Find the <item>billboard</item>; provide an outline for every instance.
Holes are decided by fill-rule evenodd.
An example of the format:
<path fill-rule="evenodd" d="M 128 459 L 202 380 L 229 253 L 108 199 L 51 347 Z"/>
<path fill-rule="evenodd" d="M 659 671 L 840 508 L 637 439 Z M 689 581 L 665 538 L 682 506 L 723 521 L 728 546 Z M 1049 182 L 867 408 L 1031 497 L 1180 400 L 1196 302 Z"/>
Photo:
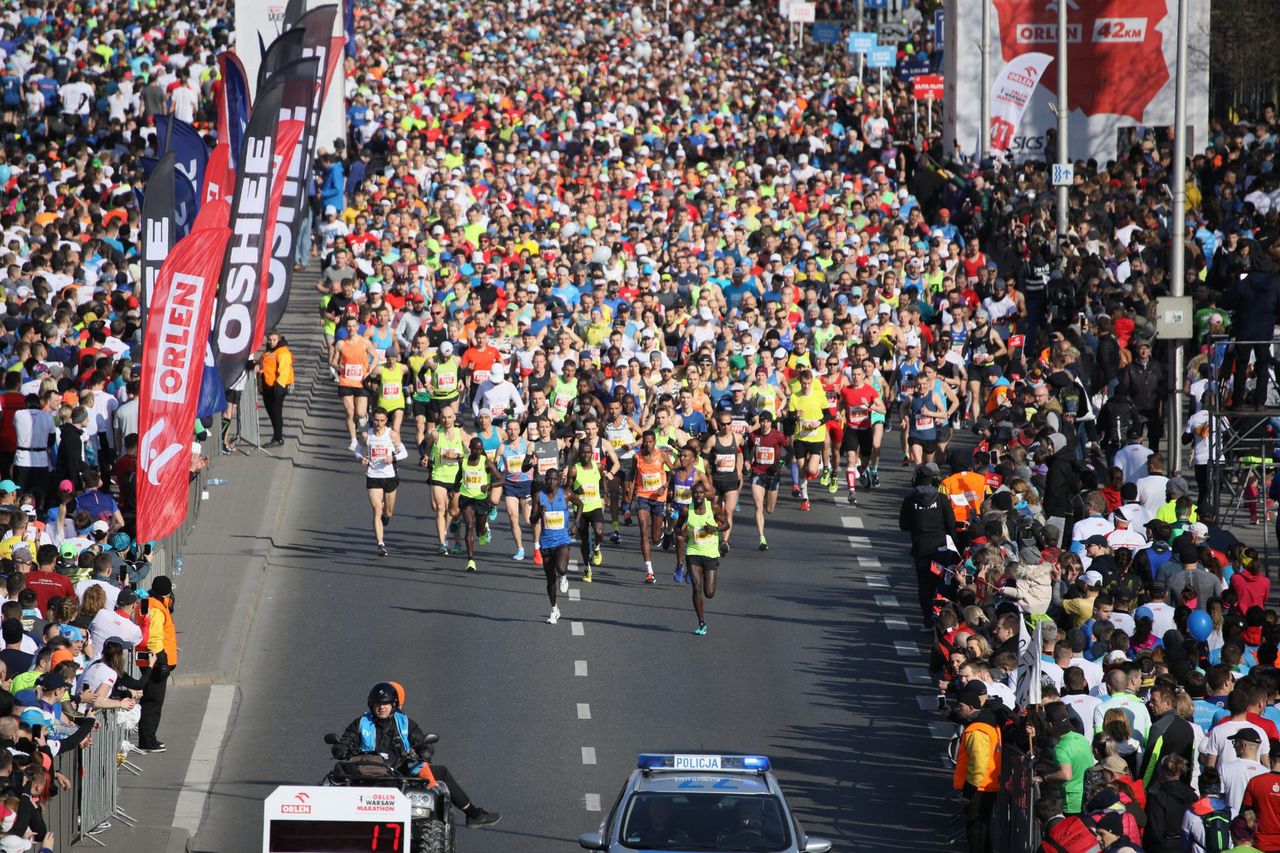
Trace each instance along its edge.
<path fill-rule="evenodd" d="M 1094 158 L 1103 163 L 1116 157 L 1117 130 L 1132 126 L 1169 126 L 1173 124 L 1177 13 L 1177 0 L 1063 0 L 1067 2 L 1069 157 L 1074 160 Z M 1057 4 L 1040 0 L 992 0 L 992 72 L 1025 53 L 1056 54 Z M 943 134 L 948 151 L 954 143 L 964 152 L 976 152 L 980 133 L 981 54 L 976 50 L 953 50 L 944 52 L 946 87 Z M 1208 139 L 1209 3 L 1191 3 L 1189 24 L 1188 123 L 1193 129 L 1188 151 L 1203 149 Z M 1047 130 L 1056 127 L 1056 63 L 1049 64 L 1018 128 L 1009 141 L 1009 156 L 1016 160 L 1044 158 Z M 943 21 L 946 45 L 981 43 L 981 0 L 946 0 Z"/>

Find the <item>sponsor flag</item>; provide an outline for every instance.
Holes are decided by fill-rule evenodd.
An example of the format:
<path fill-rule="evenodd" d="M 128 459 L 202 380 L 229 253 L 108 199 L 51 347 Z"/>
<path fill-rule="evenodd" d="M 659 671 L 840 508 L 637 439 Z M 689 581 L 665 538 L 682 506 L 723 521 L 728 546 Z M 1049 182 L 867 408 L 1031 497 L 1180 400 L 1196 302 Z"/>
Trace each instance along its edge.
<path fill-rule="evenodd" d="M 247 127 L 236 178 L 233 208 L 230 217 L 231 238 L 227 246 L 225 277 L 219 293 L 216 324 L 213 335 L 217 366 L 224 387 L 229 387 L 239 379 L 252 352 L 254 325 L 266 252 L 271 239 L 266 229 L 281 100 L 284 93 L 284 86 L 274 85 L 260 93 Z"/>
<path fill-rule="evenodd" d="M 205 181 L 201 196 L 202 204 L 206 204 L 211 200 L 228 197 L 233 184 L 234 175 L 231 170 L 230 161 L 230 144 L 221 140 L 214 148 L 206 168 Z"/>
<path fill-rule="evenodd" d="M 288 178 L 291 163 L 298 154 L 298 143 L 304 131 L 304 122 L 298 119 L 283 119 L 279 122 L 274 159 L 273 175 L 265 233 L 276 236 L 277 220 Z M 292 266 L 278 263 L 268 248 L 266 255 L 267 259 L 260 282 L 260 291 L 255 314 L 253 344 L 250 351 L 254 352 L 261 346 L 268 328 L 267 318 L 272 282 L 285 281 L 278 289 L 287 291 L 287 281 L 291 280 Z"/>
<path fill-rule="evenodd" d="M 186 515 L 192 430 L 196 415 L 201 371 L 219 277 L 230 232 L 226 226 L 209 225 L 195 230 L 178 243 L 165 261 L 155 289 L 143 347 L 139 416 L 139 442 L 137 484 L 137 538 L 143 542 L 159 540 L 178 528 Z M 226 201 L 211 202 L 210 208 L 224 207 Z"/>
<path fill-rule="evenodd" d="M 175 162 L 174 181 L 174 221 L 176 228 L 174 243 L 191 233 L 199 208 L 195 189 L 180 170 L 176 169 Z M 153 158 L 139 157 L 138 161 L 141 172 L 148 181 L 160 162 Z M 145 199 L 145 191 L 139 201 L 140 206 Z"/>
<path fill-rule="evenodd" d="M 324 59 L 318 56 L 294 64 L 276 74 L 273 79 L 282 82 L 284 93 L 280 109 L 280 121 L 295 120 L 303 122 L 302 132 L 297 143 L 294 155 L 281 175 L 284 179 L 270 249 L 270 277 L 264 328 L 271 328 L 279 324 L 287 307 L 289 289 L 291 285 L 296 248 L 305 220 L 304 212 L 308 203 L 307 179 L 310 175 L 315 136 L 319 121 L 322 92 L 319 81 Z"/>
<path fill-rule="evenodd" d="M 355 43 L 355 10 L 356 0 L 346 0 L 344 7 L 345 52 L 348 57 L 355 58 L 356 54 Z"/>
<path fill-rule="evenodd" d="M 175 187 L 175 156 L 171 153 L 164 156 L 152 169 L 146 182 L 141 207 L 142 259 L 142 279 L 137 296 L 140 306 L 140 316 L 145 320 L 152 293 L 160 274 L 162 264 L 178 240 L 176 216 Z"/>
<path fill-rule="evenodd" d="M 306 9 L 306 0 L 288 0 L 284 13 L 281 27 L 282 31 L 286 31 L 295 27 L 305 13 Z"/>
<path fill-rule="evenodd" d="M 221 124 L 222 119 L 221 112 L 219 118 L 219 141 L 226 140 L 230 146 L 230 168 L 235 169 L 250 111 L 251 102 L 247 75 L 239 57 L 230 52 L 219 53 L 219 64 L 223 83 L 222 92 L 227 124 L 225 131 Z"/>
<path fill-rule="evenodd" d="M 1029 105 L 1047 65 L 1053 60 L 1047 53 L 1029 52 L 1016 57 L 1005 64 L 996 76 L 993 85 L 990 102 L 990 126 L 988 130 L 991 149 L 1001 155 L 1008 152 L 1017 129 Z"/>
<path fill-rule="evenodd" d="M 157 136 L 157 151 L 162 154 L 172 152 L 177 156 L 176 166 L 179 172 L 185 176 L 194 190 L 202 190 L 205 182 L 205 174 L 210 152 L 204 140 L 192 125 L 170 116 L 159 119 L 156 124 Z M 200 196 L 193 193 L 195 200 L 197 213 L 199 209 Z"/>
<path fill-rule="evenodd" d="M 303 58 L 303 47 L 307 34 L 305 29 L 299 26 L 282 33 L 266 48 L 258 72 L 257 89 L 260 93 L 265 89 L 272 74 L 281 69 Z"/>

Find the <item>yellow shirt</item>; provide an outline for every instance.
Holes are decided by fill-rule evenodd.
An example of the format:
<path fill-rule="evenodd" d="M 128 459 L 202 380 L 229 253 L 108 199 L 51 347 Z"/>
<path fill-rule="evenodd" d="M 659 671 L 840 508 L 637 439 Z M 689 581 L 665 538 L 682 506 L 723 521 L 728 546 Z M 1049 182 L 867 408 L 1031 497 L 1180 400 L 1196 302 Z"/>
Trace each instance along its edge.
<path fill-rule="evenodd" d="M 823 418 L 827 408 L 827 401 L 825 393 L 820 383 L 814 380 L 807 396 L 796 390 L 789 399 L 788 409 L 796 415 L 797 424 L 794 439 L 801 441 L 822 441 L 824 436 Z M 817 428 L 803 429 L 801 425 L 805 421 L 817 422 Z"/>
<path fill-rule="evenodd" d="M 1081 627 L 1092 617 L 1095 598 L 1086 598 L 1065 599 L 1062 603 L 1064 612 L 1071 617 L 1073 627 Z"/>

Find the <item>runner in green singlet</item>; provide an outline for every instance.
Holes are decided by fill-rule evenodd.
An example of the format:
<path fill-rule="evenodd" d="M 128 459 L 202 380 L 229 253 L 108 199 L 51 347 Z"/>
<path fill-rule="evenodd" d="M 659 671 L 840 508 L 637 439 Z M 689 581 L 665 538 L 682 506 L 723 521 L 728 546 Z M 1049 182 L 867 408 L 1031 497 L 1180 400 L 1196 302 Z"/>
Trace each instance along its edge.
<path fill-rule="evenodd" d="M 469 444 L 469 454 L 459 463 L 459 500 L 462 518 L 465 526 L 465 546 L 468 559 L 466 567 L 467 572 L 474 572 L 478 569 L 473 555 L 478 533 L 479 545 L 487 544 L 492 537 L 488 524 L 488 514 L 490 506 L 489 492 L 501 483 L 501 476 L 493 462 L 485 453 L 482 440 L 478 437 L 471 437 Z"/>
<path fill-rule="evenodd" d="M 692 599 L 699 624 L 694 633 L 700 636 L 707 634 L 703 598 L 714 598 L 716 590 L 716 578 L 720 560 L 720 534 L 727 529 L 727 522 L 720 508 L 707 500 L 708 489 L 703 479 L 695 479 L 692 488 L 692 500 L 688 506 L 681 509 L 680 526 L 686 542 L 686 562 L 692 581 Z"/>

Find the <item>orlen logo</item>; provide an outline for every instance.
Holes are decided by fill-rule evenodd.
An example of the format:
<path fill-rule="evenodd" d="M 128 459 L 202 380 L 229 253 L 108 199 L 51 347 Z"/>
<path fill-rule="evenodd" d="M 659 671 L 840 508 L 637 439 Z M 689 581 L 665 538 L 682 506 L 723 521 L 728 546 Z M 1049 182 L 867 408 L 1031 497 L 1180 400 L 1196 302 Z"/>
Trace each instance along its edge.
<path fill-rule="evenodd" d="M 311 807 L 308 803 L 310 795 L 305 792 L 300 792 L 295 794 L 294 798 L 299 803 L 285 803 L 280 805 L 280 814 L 288 814 L 299 815 L 311 813 Z"/>
<path fill-rule="evenodd" d="M 1016 40 L 1018 44 L 1055 44 L 1057 40 L 1057 23 L 1023 23 L 1016 26 Z M 1068 23 L 1067 39 L 1069 43 L 1080 43 L 1082 39 L 1082 26 L 1078 23 Z"/>
<path fill-rule="evenodd" d="M 384 794 L 373 794 L 371 795 L 361 795 L 356 809 L 359 812 L 395 812 L 395 801 L 391 796 Z"/>
<path fill-rule="evenodd" d="M 1092 38 L 1093 43 L 1140 43 L 1145 39 L 1148 22 L 1146 18 L 1100 18 L 1095 21 Z"/>

